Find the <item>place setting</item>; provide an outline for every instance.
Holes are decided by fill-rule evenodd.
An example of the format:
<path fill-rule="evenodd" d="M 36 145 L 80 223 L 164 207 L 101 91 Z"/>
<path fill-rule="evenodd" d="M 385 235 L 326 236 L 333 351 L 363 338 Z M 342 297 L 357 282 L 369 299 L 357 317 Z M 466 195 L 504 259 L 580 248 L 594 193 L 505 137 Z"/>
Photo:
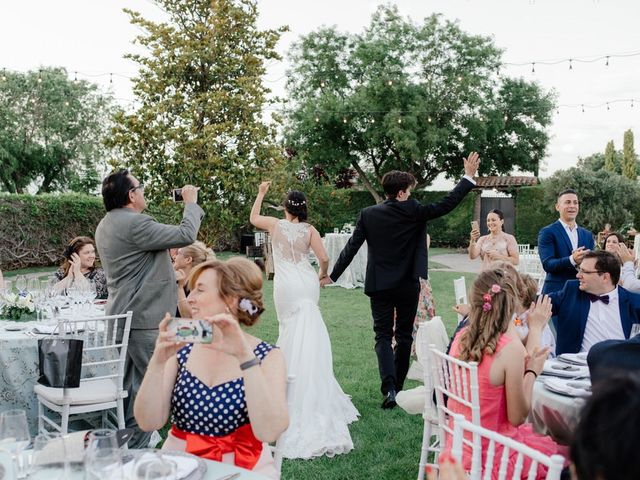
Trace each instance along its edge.
<path fill-rule="evenodd" d="M 581 353 L 567 353 L 559 355 L 556 359 L 546 359 L 542 373 L 543 376 L 542 381 L 545 388 L 550 391 L 562 395 L 572 397 L 589 397 L 591 394 L 591 384 L 589 370 L 586 359 L 587 354 L 583 352 Z"/>

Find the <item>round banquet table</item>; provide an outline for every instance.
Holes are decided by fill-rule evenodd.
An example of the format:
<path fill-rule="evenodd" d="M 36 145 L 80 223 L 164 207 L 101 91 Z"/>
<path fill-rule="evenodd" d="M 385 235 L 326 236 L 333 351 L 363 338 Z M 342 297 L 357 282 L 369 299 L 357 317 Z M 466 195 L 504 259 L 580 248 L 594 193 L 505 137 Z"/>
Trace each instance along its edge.
<path fill-rule="evenodd" d="M 366 273 L 367 257 L 367 247 L 366 242 L 364 242 L 348 267 L 336 282 L 330 285 L 338 286 L 349 289 L 364 287 Z M 329 263 L 328 272 L 331 272 L 341 252 L 351 237 L 351 234 L 331 233 L 327 233 L 323 239 L 324 245 L 329 257 Z"/>
<path fill-rule="evenodd" d="M 581 410 L 585 403 L 585 398 L 567 396 L 552 392 L 546 388 L 543 383 L 545 377 L 541 376 L 534 384 L 530 418 L 533 424 L 535 430 L 539 433 L 550 436 L 559 443 L 566 445 L 570 443 L 574 431 L 578 423 Z"/>
<path fill-rule="evenodd" d="M 42 322 L 31 321 L 27 322 L 18 322 L 0 319 L 0 411 L 12 409 L 20 409 L 25 410 L 31 434 L 37 434 L 37 427 L 38 405 L 37 398 L 33 390 L 39 376 L 38 357 L 38 339 L 50 336 L 42 334 L 26 335 L 37 325 L 42 324 Z M 104 315 L 103 311 L 95 309 L 87 313 L 90 316 Z M 16 326 L 25 327 L 21 330 L 17 331 L 5 330 Z"/>

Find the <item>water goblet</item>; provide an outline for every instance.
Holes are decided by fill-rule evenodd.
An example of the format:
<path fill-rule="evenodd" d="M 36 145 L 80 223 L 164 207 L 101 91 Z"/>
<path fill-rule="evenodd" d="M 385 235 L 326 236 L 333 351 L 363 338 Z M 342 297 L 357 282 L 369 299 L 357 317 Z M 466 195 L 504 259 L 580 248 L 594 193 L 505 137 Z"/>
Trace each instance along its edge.
<path fill-rule="evenodd" d="M 145 453 L 137 460 L 133 468 L 133 476 L 132 480 L 176 480 L 177 467 L 176 463 L 164 457 L 160 454 L 154 453 Z"/>
<path fill-rule="evenodd" d="M 13 409 L 0 413 L 0 440 L 6 441 L 6 446 L 12 453 L 16 468 L 17 478 L 26 478 L 26 471 L 22 452 L 28 445 L 30 441 L 30 436 L 27 423 L 26 414 L 24 410 Z"/>
<path fill-rule="evenodd" d="M 116 479 L 123 478 L 121 449 L 114 448 L 100 448 L 88 451 L 85 453 L 85 480 L 95 480 Z"/>
<path fill-rule="evenodd" d="M 29 471 L 29 478 L 36 480 L 61 480 L 68 477 L 68 466 L 65 441 L 63 437 L 57 432 L 52 432 L 37 435 L 34 439 L 32 455 Z"/>
<path fill-rule="evenodd" d="M 116 435 L 116 431 L 108 429 L 95 429 L 90 432 L 89 435 L 87 447 L 87 452 L 90 452 L 101 449 L 118 449 L 118 443 Z"/>
<path fill-rule="evenodd" d="M 24 275 L 18 275 L 16 278 L 15 285 L 16 289 L 17 289 L 19 294 L 25 292 L 27 285 L 27 281 Z"/>

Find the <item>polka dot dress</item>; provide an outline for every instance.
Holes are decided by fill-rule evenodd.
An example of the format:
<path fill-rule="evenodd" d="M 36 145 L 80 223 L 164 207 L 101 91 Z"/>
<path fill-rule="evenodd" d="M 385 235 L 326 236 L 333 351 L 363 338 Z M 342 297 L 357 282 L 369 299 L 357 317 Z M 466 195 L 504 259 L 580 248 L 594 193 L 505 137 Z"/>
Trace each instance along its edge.
<path fill-rule="evenodd" d="M 242 377 L 214 386 L 210 388 L 189 372 L 185 366 L 194 344 L 189 344 L 178 351 L 177 355 L 179 370 L 171 401 L 172 422 L 178 429 L 191 433 L 213 436 L 224 436 L 230 434 L 243 425 L 250 423 L 244 395 L 244 382 Z M 262 360 L 275 346 L 262 342 L 254 348 L 254 354 Z"/>

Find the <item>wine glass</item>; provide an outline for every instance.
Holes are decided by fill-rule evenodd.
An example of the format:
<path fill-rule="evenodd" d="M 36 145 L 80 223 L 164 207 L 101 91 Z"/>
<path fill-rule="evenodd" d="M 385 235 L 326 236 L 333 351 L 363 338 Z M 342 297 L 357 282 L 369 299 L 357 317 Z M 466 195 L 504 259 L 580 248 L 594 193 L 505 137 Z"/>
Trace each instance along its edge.
<path fill-rule="evenodd" d="M 88 442 L 87 448 L 87 452 L 90 452 L 101 449 L 118 449 L 118 443 L 116 435 L 116 431 L 108 429 L 95 429 L 90 432 Z"/>
<path fill-rule="evenodd" d="M 27 282 L 26 278 L 22 275 L 18 275 L 16 278 L 15 285 L 16 289 L 17 289 L 19 294 L 25 291 L 26 290 Z"/>
<path fill-rule="evenodd" d="M 121 449 L 116 448 L 98 448 L 98 449 L 87 451 L 85 457 L 85 480 L 95 480 L 116 479 L 123 478 Z"/>
<path fill-rule="evenodd" d="M 145 453 L 137 460 L 133 468 L 133 475 L 132 480 L 176 480 L 177 464 L 157 453 Z"/>
<path fill-rule="evenodd" d="M 40 480 L 54 480 L 63 479 L 68 477 L 68 465 L 64 438 L 58 432 L 52 432 L 37 435 L 34 439 L 33 449 L 29 474 L 29 479 Z"/>
<path fill-rule="evenodd" d="M 6 446 L 12 453 L 16 466 L 17 478 L 24 478 L 26 474 L 22 453 L 24 449 L 29 445 L 30 437 L 25 410 L 13 409 L 0 413 L 0 440 L 6 441 Z"/>

